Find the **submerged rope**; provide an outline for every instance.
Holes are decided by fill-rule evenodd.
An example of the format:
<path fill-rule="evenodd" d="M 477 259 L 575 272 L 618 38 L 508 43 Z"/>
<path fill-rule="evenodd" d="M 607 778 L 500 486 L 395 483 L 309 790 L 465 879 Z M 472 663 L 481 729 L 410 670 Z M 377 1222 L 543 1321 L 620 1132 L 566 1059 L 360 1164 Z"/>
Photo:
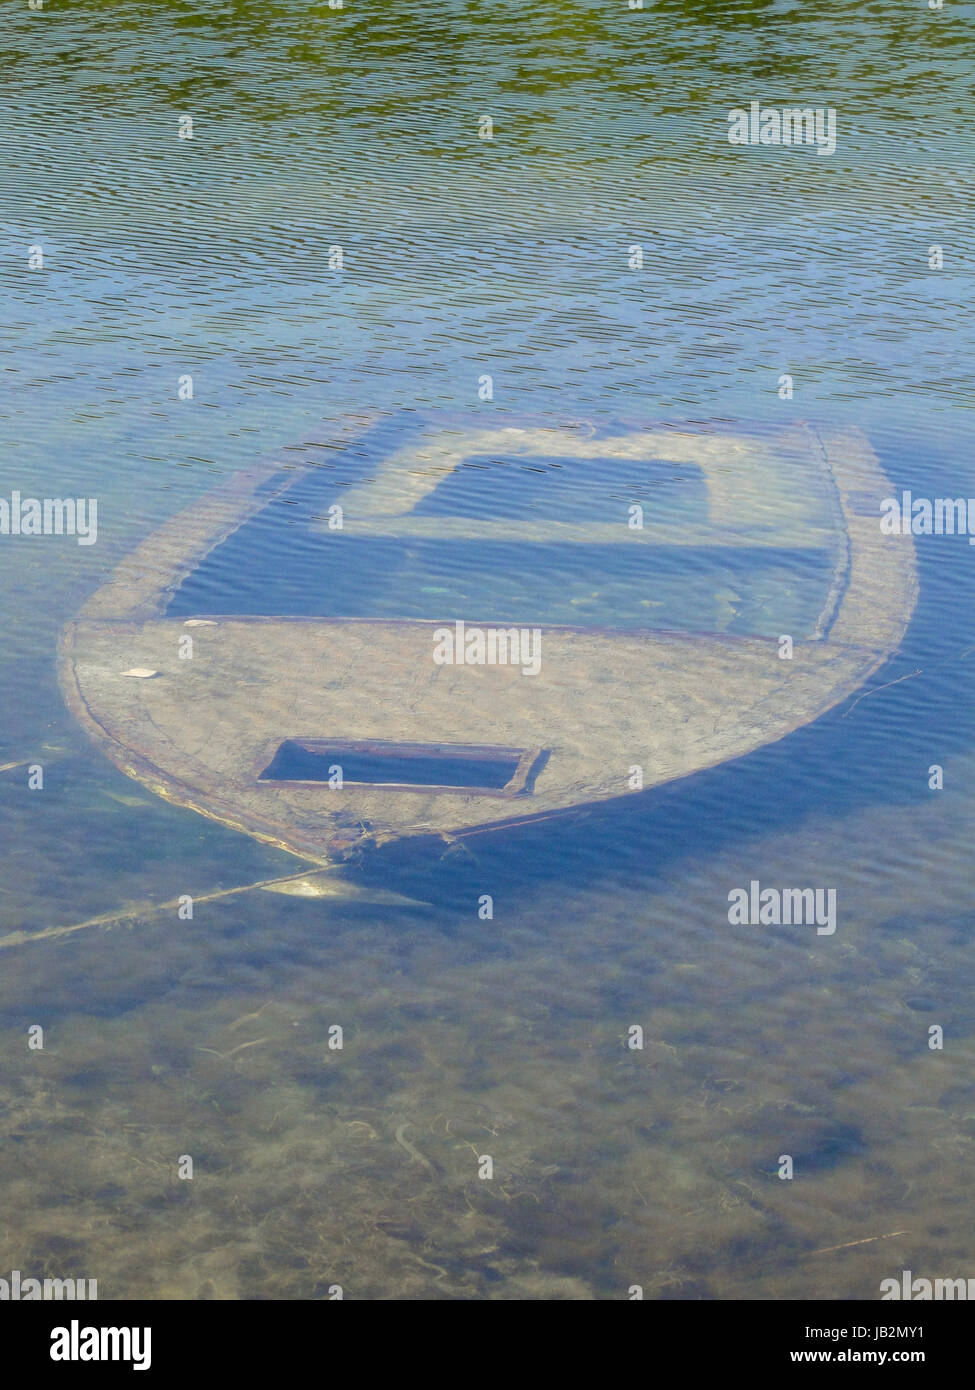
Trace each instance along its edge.
<path fill-rule="evenodd" d="M 150 903 L 126 911 L 103 914 L 75 924 L 46 928 L 36 932 L 16 931 L 0 937 L 0 948 L 10 947 L 40 940 L 66 936 L 93 926 L 125 923 L 179 908 L 182 900 L 178 897 L 161 904 Z M 315 869 L 310 872 L 307 868 L 289 875 L 264 880 L 232 888 L 220 890 L 193 898 L 194 905 L 221 899 L 255 890 L 315 876 Z M 318 865 L 318 872 L 324 871 Z"/>

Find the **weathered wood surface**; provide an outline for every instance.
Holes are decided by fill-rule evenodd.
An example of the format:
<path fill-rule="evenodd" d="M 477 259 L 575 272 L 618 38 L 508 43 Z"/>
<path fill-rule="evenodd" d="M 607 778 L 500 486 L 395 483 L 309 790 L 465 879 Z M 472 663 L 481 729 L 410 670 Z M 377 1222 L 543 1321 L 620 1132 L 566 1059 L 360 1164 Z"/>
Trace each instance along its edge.
<path fill-rule="evenodd" d="M 168 592 L 216 543 L 256 510 L 255 494 L 267 470 L 234 481 L 204 520 L 175 519 L 136 550 L 63 633 L 60 670 L 68 706 L 119 767 L 161 795 L 287 850 L 325 862 L 366 837 L 377 842 L 414 834 L 459 834 L 482 826 L 540 816 L 629 793 L 629 769 L 640 765 L 647 788 L 738 757 L 809 722 L 858 689 L 901 641 L 918 595 L 912 539 L 881 535 L 878 515 L 858 515 L 850 497 L 881 496 L 891 491 L 867 441 L 855 431 L 822 436 L 794 429 L 780 443 L 666 432 L 667 456 L 705 462 L 712 513 L 729 525 L 745 525 L 747 510 L 735 468 L 764 469 L 760 511 L 773 533 L 804 522 L 803 501 L 790 496 L 790 451 L 802 451 L 825 471 L 835 500 L 839 557 L 832 592 L 812 638 L 796 641 L 792 660 L 781 660 L 775 640 L 674 632 L 620 632 L 544 627 L 541 671 L 525 677 L 518 666 L 437 666 L 432 656 L 437 623 L 218 617 L 217 625 L 187 629 L 182 620 L 160 618 Z M 257 779 L 287 738 L 367 739 L 545 748 L 550 756 L 530 795 L 511 799 L 455 792 L 275 783 Z M 450 461 L 445 453 L 417 470 L 407 457 L 381 471 L 356 502 L 351 488 L 342 500 L 348 515 L 388 518 L 429 491 Z M 645 457 L 655 440 L 575 441 L 578 447 L 639 451 Z M 178 659 L 178 638 L 190 630 L 196 646 L 192 660 Z M 159 676 L 141 682 L 123 676 L 131 668 L 152 668 Z M 755 487 L 747 515 L 755 525 Z"/>

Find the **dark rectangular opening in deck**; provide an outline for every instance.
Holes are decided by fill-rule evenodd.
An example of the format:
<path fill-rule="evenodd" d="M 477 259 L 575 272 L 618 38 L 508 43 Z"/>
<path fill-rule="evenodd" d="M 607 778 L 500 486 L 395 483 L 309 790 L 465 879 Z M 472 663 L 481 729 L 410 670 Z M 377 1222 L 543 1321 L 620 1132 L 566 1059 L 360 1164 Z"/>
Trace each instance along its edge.
<path fill-rule="evenodd" d="M 542 751 L 493 746 L 290 738 L 281 742 L 268 766 L 260 773 L 260 780 L 292 782 L 330 782 L 340 768 L 341 785 L 356 785 L 405 790 L 436 790 L 512 796 L 530 790 L 529 781 Z"/>

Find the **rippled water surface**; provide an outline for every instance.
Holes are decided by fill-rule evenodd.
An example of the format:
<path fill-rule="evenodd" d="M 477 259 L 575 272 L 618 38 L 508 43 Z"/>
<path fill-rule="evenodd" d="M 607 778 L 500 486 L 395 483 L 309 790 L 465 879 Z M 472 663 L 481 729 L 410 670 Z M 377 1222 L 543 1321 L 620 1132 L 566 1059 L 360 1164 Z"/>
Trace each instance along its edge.
<path fill-rule="evenodd" d="M 975 1275 L 969 1170 L 975 1157 L 975 882 L 971 873 L 975 552 L 960 536 L 917 537 L 921 598 L 903 646 L 858 697 L 758 753 L 633 799 L 434 853 L 394 845 L 354 878 L 431 904 L 417 909 L 252 892 L 200 902 L 217 891 L 296 871 L 298 861 L 158 798 L 114 769 L 65 712 L 55 673 L 58 633 L 129 549 L 234 473 L 360 411 L 405 431 L 412 412 L 604 430 L 615 420 L 758 431 L 797 420 L 866 433 L 894 487 L 927 497 L 971 495 L 973 5 L 744 3 L 424 0 L 212 4 L 2 0 L 0 496 L 97 497 L 99 541 L 0 536 L 2 670 L 0 904 L 0 1186 L 0 1272 L 97 1278 L 100 1298 L 325 1298 L 336 1284 L 351 1298 L 614 1299 L 638 1283 L 648 1298 L 873 1298 L 888 1274 Z M 544 539 L 408 545 L 379 535 L 352 552 L 319 546 L 317 470 L 286 524 L 259 523 L 175 594 L 172 609 L 415 617 L 469 616 L 639 628 L 656 604 L 680 627 L 770 634 L 819 610 L 830 557 L 814 544 L 764 552 L 761 563 L 707 547 L 675 557 L 607 545 L 580 562 Z M 695 472 L 652 457 L 626 473 L 549 454 L 532 475 L 496 450 L 426 497 L 421 521 L 590 523 L 639 500 L 680 525 L 702 518 Z M 728 145 L 727 111 L 751 102 L 836 108 L 837 152 Z M 838 929 L 730 927 L 728 890 L 750 882 L 836 887 Z M 127 911 L 125 924 L 41 937 L 46 929 Z M 192 921 L 149 909 L 185 892 L 198 899 Z M 778 1179 L 779 1155 L 793 1155 L 796 1179 Z"/>

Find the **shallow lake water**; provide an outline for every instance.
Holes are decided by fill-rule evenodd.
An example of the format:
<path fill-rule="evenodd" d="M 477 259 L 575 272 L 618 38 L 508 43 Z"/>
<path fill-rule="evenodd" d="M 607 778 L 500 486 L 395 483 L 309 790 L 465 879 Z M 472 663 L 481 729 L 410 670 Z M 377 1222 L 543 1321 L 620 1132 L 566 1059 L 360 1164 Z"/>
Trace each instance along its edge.
<path fill-rule="evenodd" d="M 198 904 L 191 922 L 148 906 L 294 872 L 299 861 L 163 801 L 115 770 L 66 713 L 56 678 L 58 633 L 129 549 L 235 472 L 361 410 L 403 431 L 410 412 L 441 411 L 480 427 L 509 417 L 608 428 L 615 419 L 759 429 L 799 420 L 866 433 L 894 487 L 928 498 L 972 495 L 971 4 L 715 3 L 431 3 L 111 3 L 80 1 L 4 13 L 0 495 L 98 498 L 98 542 L 0 535 L 0 764 L 42 763 L 44 788 L 30 790 L 24 765 L 0 773 L 0 937 L 130 911 L 126 924 L 0 945 L 0 1273 L 97 1278 L 100 1298 L 345 1298 L 616 1299 L 638 1284 L 648 1299 L 875 1298 L 885 1276 L 973 1276 L 971 1173 L 975 1152 L 975 880 L 970 869 L 975 806 L 975 551 L 962 536 L 918 536 L 920 600 L 903 645 L 860 694 L 777 744 L 643 796 L 432 855 L 400 844 L 358 869 L 356 881 L 430 903 L 418 909 L 248 893 Z M 717 550 L 632 559 L 605 548 L 581 571 L 554 545 L 495 542 L 478 569 L 465 548 L 372 540 L 353 562 L 315 547 L 313 486 L 289 528 L 270 524 L 193 579 L 219 611 L 321 611 L 432 618 L 482 600 L 500 620 L 642 624 L 644 600 L 685 626 L 764 632 L 817 611 L 827 568 L 815 546 L 767 553 L 760 568 Z M 655 458 L 627 476 L 552 456 L 531 477 L 492 454 L 423 504 L 427 518 L 592 520 L 645 496 L 663 519 L 699 516 L 696 478 Z M 837 152 L 729 145 L 726 112 L 754 100 L 837 109 Z M 836 887 L 838 928 L 729 926 L 728 890 L 751 882 Z M 779 1179 L 779 1155 L 794 1157 L 795 1180 Z"/>

